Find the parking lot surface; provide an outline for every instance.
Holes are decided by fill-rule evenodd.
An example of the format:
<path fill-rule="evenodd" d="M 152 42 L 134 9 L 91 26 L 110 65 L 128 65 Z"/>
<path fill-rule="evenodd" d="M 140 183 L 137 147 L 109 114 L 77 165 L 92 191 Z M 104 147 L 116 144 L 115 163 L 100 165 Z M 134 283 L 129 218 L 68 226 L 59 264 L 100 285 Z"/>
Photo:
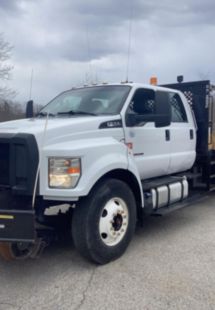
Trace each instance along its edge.
<path fill-rule="evenodd" d="M 150 310 L 163 309 L 202 309 L 200 310 L 215 309 L 215 194 L 211 194 L 190 206 L 171 213 L 162 217 L 151 217 L 146 220 L 143 228 L 138 227 L 134 237 L 127 251 L 120 259 L 104 266 L 96 266 L 84 260 L 70 244 L 56 244 L 47 248 L 40 259 L 23 261 L 7 262 L 0 260 L 0 310 L 19 310 L 48 309 L 52 310 L 85 309 L 129 309 L 133 310 L 138 309 Z"/>

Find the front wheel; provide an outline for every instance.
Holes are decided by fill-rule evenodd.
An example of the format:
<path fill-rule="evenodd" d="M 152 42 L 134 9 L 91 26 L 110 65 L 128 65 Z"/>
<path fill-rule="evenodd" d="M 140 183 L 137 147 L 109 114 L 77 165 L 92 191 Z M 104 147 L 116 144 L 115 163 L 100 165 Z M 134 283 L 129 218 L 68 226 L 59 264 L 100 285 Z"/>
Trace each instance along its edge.
<path fill-rule="evenodd" d="M 136 204 L 133 193 L 127 184 L 119 180 L 113 179 L 108 179 L 95 186 L 88 196 L 80 200 L 80 203 L 74 211 L 72 223 L 72 233 L 74 242 L 76 247 L 83 256 L 99 264 L 104 264 L 116 259 L 122 255 L 126 249 L 134 233 L 136 222 Z"/>

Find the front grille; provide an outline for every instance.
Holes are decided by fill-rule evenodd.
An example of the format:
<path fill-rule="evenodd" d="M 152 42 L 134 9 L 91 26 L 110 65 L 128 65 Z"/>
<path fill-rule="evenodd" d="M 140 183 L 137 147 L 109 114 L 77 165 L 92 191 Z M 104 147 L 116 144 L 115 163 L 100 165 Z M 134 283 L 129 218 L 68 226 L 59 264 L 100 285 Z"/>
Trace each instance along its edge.
<path fill-rule="evenodd" d="M 0 143 L 0 185 L 9 185 L 9 153 L 10 145 L 7 143 Z"/>
<path fill-rule="evenodd" d="M 34 136 L 30 134 L 19 133 L 17 134 L 8 134 L 0 133 L 0 190 L 5 187 L 7 187 L 12 190 L 14 195 L 32 195 L 35 182 L 36 173 L 39 160 L 38 148 L 36 140 Z"/>

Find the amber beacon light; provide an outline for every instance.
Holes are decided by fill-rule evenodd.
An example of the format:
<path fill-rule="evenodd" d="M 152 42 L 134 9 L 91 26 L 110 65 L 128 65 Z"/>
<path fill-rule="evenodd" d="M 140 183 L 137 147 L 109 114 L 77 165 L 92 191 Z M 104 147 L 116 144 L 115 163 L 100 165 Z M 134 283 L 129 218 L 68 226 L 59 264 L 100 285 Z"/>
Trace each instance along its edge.
<path fill-rule="evenodd" d="M 150 84 L 153 85 L 157 85 L 158 79 L 157 81 L 157 77 L 151 77 L 150 80 Z"/>

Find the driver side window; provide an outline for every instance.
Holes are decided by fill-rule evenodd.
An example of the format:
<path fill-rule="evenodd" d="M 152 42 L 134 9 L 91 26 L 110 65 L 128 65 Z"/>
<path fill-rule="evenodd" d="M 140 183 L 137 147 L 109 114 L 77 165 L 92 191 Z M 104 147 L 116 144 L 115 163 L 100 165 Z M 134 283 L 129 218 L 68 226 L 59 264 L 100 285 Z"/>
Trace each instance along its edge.
<path fill-rule="evenodd" d="M 132 99 L 128 109 L 127 112 L 128 116 L 130 114 L 136 115 L 137 117 L 135 122 L 135 126 L 143 126 L 146 122 L 140 119 L 142 118 L 138 118 L 138 116 L 153 116 L 155 112 L 155 93 L 153 90 L 147 89 L 137 89 Z"/>
<path fill-rule="evenodd" d="M 130 104 L 129 108 L 129 112 L 132 113 L 142 115 L 150 115 L 154 114 L 155 104 L 155 93 L 153 90 L 145 89 L 138 89 L 135 93 Z"/>

